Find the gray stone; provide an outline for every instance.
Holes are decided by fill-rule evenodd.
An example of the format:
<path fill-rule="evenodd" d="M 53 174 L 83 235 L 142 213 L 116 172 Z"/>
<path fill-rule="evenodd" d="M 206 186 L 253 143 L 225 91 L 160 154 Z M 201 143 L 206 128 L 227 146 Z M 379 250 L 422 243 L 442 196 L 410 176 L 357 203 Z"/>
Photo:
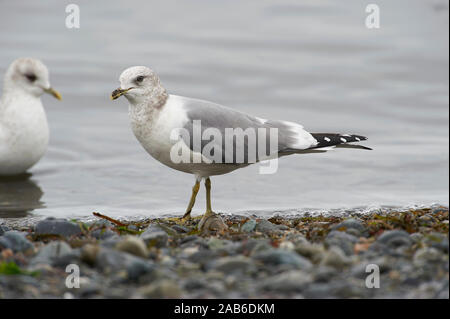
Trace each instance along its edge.
<path fill-rule="evenodd" d="M 311 268 L 312 266 L 311 262 L 305 258 L 300 256 L 294 252 L 277 249 L 269 249 L 271 250 L 261 252 L 256 254 L 253 258 L 257 260 L 262 262 L 267 265 L 289 265 L 299 269 L 304 269 L 306 270 Z"/>
<path fill-rule="evenodd" d="M 435 263 L 441 261 L 443 258 L 442 254 L 438 249 L 430 247 L 425 247 L 427 248 L 422 248 L 417 250 L 413 258 L 413 262 L 416 267 L 422 268 L 430 263 Z"/>
<path fill-rule="evenodd" d="M 324 255 L 324 256 L 321 262 L 321 265 L 333 267 L 337 269 L 341 269 L 351 264 L 351 259 L 345 255 L 343 251 L 338 247 L 337 246 L 333 246 L 329 248 L 329 249 Z"/>
<path fill-rule="evenodd" d="M 365 298 L 367 293 L 371 292 L 376 289 L 367 289 L 363 283 L 355 284 L 350 282 L 346 280 L 334 280 L 334 281 L 323 283 L 314 283 L 308 286 L 302 293 L 306 298 L 320 298 L 318 299 L 327 298 Z"/>
<path fill-rule="evenodd" d="M 311 275 L 299 270 L 290 270 L 292 271 L 287 271 L 268 278 L 261 284 L 261 288 L 267 291 L 272 291 L 280 293 L 291 293 L 300 292 L 305 289 L 308 284 L 312 282 Z"/>
<path fill-rule="evenodd" d="M 194 263 L 196 263 L 202 265 L 206 265 L 214 262 L 221 255 L 216 251 L 207 249 L 203 249 L 192 254 L 188 257 L 188 260 Z"/>
<path fill-rule="evenodd" d="M 421 216 L 418 219 L 421 227 L 422 226 L 427 226 L 425 227 L 431 226 L 438 221 L 435 217 L 432 216 L 432 214 L 428 214 Z"/>
<path fill-rule="evenodd" d="M 110 229 L 108 228 L 100 228 L 102 229 L 97 229 L 91 232 L 91 236 L 97 239 L 103 240 L 114 236 L 116 233 Z"/>
<path fill-rule="evenodd" d="M 427 245 L 437 249 L 443 252 L 448 254 L 449 250 L 449 240 L 447 236 L 443 234 L 435 232 L 426 235 L 423 241 Z"/>
<path fill-rule="evenodd" d="M 391 248 L 395 248 L 403 246 L 407 246 L 408 247 L 412 245 L 413 241 L 410 236 L 406 231 L 400 230 L 389 230 L 391 231 L 386 231 L 384 232 L 377 238 L 377 242 L 388 246 Z"/>
<path fill-rule="evenodd" d="M 0 248 L 6 249 L 10 249 L 14 252 L 21 252 L 33 249 L 33 245 L 32 244 L 26 237 L 26 233 L 21 232 L 17 231 L 6 231 L 0 238 Z"/>
<path fill-rule="evenodd" d="M 37 223 L 35 230 L 35 234 L 47 234 L 58 235 L 66 237 L 81 235 L 82 231 L 79 225 L 75 223 L 69 221 L 65 219 L 59 219 L 51 217 Z"/>
<path fill-rule="evenodd" d="M 168 238 L 168 234 L 160 227 L 156 225 L 150 225 L 140 236 L 140 238 L 144 241 L 148 248 L 149 247 L 165 247 L 167 244 Z"/>
<path fill-rule="evenodd" d="M 316 244 L 311 244 L 307 242 L 305 243 L 301 243 L 296 245 L 295 247 L 295 251 L 299 254 L 309 259 L 314 263 L 316 264 L 320 262 L 324 256 L 325 250 L 322 245 Z"/>
<path fill-rule="evenodd" d="M 58 262 L 58 260 L 66 257 L 71 256 L 72 248 L 66 243 L 62 241 L 53 241 L 48 244 L 40 248 L 36 256 L 31 260 L 31 264 L 53 264 Z"/>
<path fill-rule="evenodd" d="M 314 281 L 317 282 L 328 282 L 330 281 L 338 275 L 339 270 L 335 269 L 337 268 L 326 266 L 322 266 L 322 265 L 316 268 L 315 267 L 314 276 Z"/>
<path fill-rule="evenodd" d="M 255 228 L 257 224 L 255 220 L 254 219 L 250 219 L 244 223 L 241 227 L 241 231 L 244 232 L 250 232 L 254 231 Z"/>
<path fill-rule="evenodd" d="M 111 273 L 116 273 L 125 270 L 127 273 L 129 279 L 134 280 L 150 272 L 154 269 L 154 264 L 147 260 L 134 256 L 130 254 L 107 248 L 101 248 L 96 257 L 96 265 L 99 269 L 108 274 Z"/>
<path fill-rule="evenodd" d="M 304 235 L 297 233 L 288 233 L 286 237 L 286 241 L 287 240 L 291 241 L 294 245 L 305 244 L 309 244 L 309 242 Z"/>
<path fill-rule="evenodd" d="M 167 279 L 163 279 L 155 282 L 147 286 L 142 287 L 138 291 L 138 295 L 147 298 L 164 298 L 177 299 L 181 297 L 182 291 L 179 286 L 177 282 Z"/>
<path fill-rule="evenodd" d="M 262 219 L 264 220 L 259 221 L 256 226 L 255 229 L 256 231 L 264 233 L 279 232 L 280 230 L 281 229 L 277 226 L 279 225 L 274 224 L 267 220 L 266 220 Z"/>
<path fill-rule="evenodd" d="M 245 274 L 255 269 L 253 262 L 250 258 L 240 255 L 237 256 L 225 257 L 218 259 L 215 263 L 213 267 L 214 270 L 220 271 L 226 274 Z"/>
<path fill-rule="evenodd" d="M 1 236 L 6 232 L 10 230 L 10 228 L 6 226 L 2 225 L 0 225 L 0 236 Z"/>
<path fill-rule="evenodd" d="M 172 229 L 176 231 L 178 233 L 189 233 L 191 230 L 191 228 L 180 225 L 175 224 L 175 225 L 172 226 Z"/>
<path fill-rule="evenodd" d="M 365 227 L 363 223 L 359 220 L 354 218 L 350 218 L 343 221 L 331 227 L 331 230 L 343 231 L 348 233 L 352 235 L 359 236 L 363 235 L 366 236 L 367 232 Z"/>
<path fill-rule="evenodd" d="M 336 246 L 340 248 L 347 256 L 352 255 L 354 252 L 354 245 L 358 242 L 358 238 L 352 235 L 343 232 L 337 231 L 331 231 L 328 235 L 324 242 L 325 247 L 331 247 Z"/>
<path fill-rule="evenodd" d="M 137 237 L 133 236 L 125 236 L 122 241 L 118 242 L 116 245 L 116 249 L 122 251 L 127 252 L 133 255 L 140 257 L 146 258 L 148 254 L 148 252 L 145 244 L 143 240 Z"/>
<path fill-rule="evenodd" d="M 423 235 L 422 234 L 417 232 L 418 233 L 414 233 L 410 234 L 410 237 L 414 243 L 418 243 L 419 242 L 423 239 Z"/>

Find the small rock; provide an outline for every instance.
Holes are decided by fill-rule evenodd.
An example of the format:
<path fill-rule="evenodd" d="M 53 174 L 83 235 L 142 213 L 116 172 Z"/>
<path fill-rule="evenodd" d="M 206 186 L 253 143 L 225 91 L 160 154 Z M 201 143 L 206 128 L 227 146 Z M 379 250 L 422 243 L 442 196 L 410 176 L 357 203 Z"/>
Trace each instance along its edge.
<path fill-rule="evenodd" d="M 204 214 L 198 225 L 198 229 L 202 231 L 202 233 L 207 234 L 227 231 L 228 227 L 223 221 L 221 217 L 218 214 L 214 213 L 210 215 L 206 216 Z"/>
<path fill-rule="evenodd" d="M 255 230 L 262 233 L 264 233 L 279 232 L 280 230 L 278 226 L 279 225 L 274 224 L 267 220 L 264 220 L 264 219 L 260 221 L 256 224 Z"/>
<path fill-rule="evenodd" d="M 168 234 L 159 227 L 154 225 L 150 225 L 139 237 L 143 240 L 147 247 L 159 247 L 157 248 L 165 247 L 167 244 L 168 238 Z"/>
<path fill-rule="evenodd" d="M 248 233 L 254 231 L 257 224 L 255 220 L 254 219 L 250 219 L 244 223 L 241 227 L 241 231 L 244 232 Z"/>
<path fill-rule="evenodd" d="M 260 288 L 268 291 L 272 291 L 282 293 L 288 293 L 301 292 L 308 284 L 312 282 L 312 279 L 310 275 L 302 271 L 296 270 L 290 270 L 292 271 L 287 271 L 266 279 L 264 281 Z"/>
<path fill-rule="evenodd" d="M 180 225 L 175 224 L 175 225 L 172 226 L 172 230 L 173 229 L 178 233 L 188 233 L 192 230 L 190 228 Z"/>
<path fill-rule="evenodd" d="M 338 271 L 335 267 L 325 266 L 321 265 L 315 269 L 314 276 L 314 281 L 317 282 L 328 282 L 330 281 L 338 275 Z"/>
<path fill-rule="evenodd" d="M 83 247 L 81 251 L 81 260 L 89 265 L 93 266 L 95 264 L 98 252 L 100 251 L 100 247 L 97 245 L 92 244 L 88 244 L 84 246 Z"/>
<path fill-rule="evenodd" d="M 424 215 L 419 217 L 418 220 L 421 226 L 430 226 L 434 224 L 437 220 L 431 215 L 433 214 L 426 214 Z"/>
<path fill-rule="evenodd" d="M 279 249 L 290 251 L 293 251 L 295 249 L 295 245 L 291 242 L 286 240 L 282 242 L 281 242 L 279 246 Z"/>
<path fill-rule="evenodd" d="M 332 246 L 325 254 L 321 262 L 321 265 L 333 267 L 337 269 L 341 269 L 351 264 L 351 261 L 340 248 L 336 246 Z"/>
<path fill-rule="evenodd" d="M 163 279 L 144 287 L 140 288 L 138 292 L 140 296 L 141 294 L 145 298 L 160 298 L 177 299 L 181 297 L 182 291 L 178 285 L 174 280 Z"/>
<path fill-rule="evenodd" d="M 443 234 L 435 232 L 431 232 L 433 233 L 427 234 L 424 238 L 424 243 L 427 245 L 437 249 L 443 252 L 448 254 L 449 250 L 449 241 L 448 237 Z"/>
<path fill-rule="evenodd" d="M 424 248 L 418 249 L 414 255 L 413 260 L 414 265 L 421 268 L 426 265 L 430 263 L 433 263 L 441 261 L 443 257 L 441 252 L 438 250 L 434 248 L 426 247 L 428 248 Z"/>
<path fill-rule="evenodd" d="M 213 262 L 219 258 L 220 256 L 218 252 L 214 250 L 201 250 L 191 254 L 188 258 L 188 260 L 194 263 L 200 264 L 201 265 L 205 265 L 209 264 Z"/>
<path fill-rule="evenodd" d="M 109 228 L 102 228 L 100 229 L 96 229 L 91 232 L 91 236 L 97 239 L 103 240 L 111 237 L 117 234 Z"/>
<path fill-rule="evenodd" d="M 254 264 L 250 258 L 244 256 L 238 255 L 239 256 L 224 257 L 217 260 L 213 268 L 215 270 L 220 271 L 226 274 L 245 274 L 254 269 Z"/>
<path fill-rule="evenodd" d="M 366 236 L 367 235 L 367 231 L 364 225 L 361 220 L 353 218 L 351 218 L 343 221 L 331 227 L 331 230 L 343 231 L 358 237 L 362 235 Z"/>
<path fill-rule="evenodd" d="M 291 241 L 294 245 L 305 244 L 309 244 L 309 242 L 304 235 L 297 233 L 288 233 L 286 237 L 286 241 L 287 240 Z"/>
<path fill-rule="evenodd" d="M 136 256 L 146 258 L 148 254 L 148 252 L 145 244 L 143 240 L 137 237 L 133 236 L 125 236 L 125 238 L 116 245 L 116 249 L 129 253 Z"/>
<path fill-rule="evenodd" d="M 296 268 L 300 269 L 304 269 L 306 270 L 312 267 L 312 263 L 305 258 L 300 256 L 294 252 L 287 251 L 276 249 L 271 249 L 268 251 L 264 251 L 257 254 L 253 258 L 264 263 L 268 265 L 290 265 Z"/>
<path fill-rule="evenodd" d="M 0 236 L 1 236 L 6 232 L 10 230 L 7 226 L 0 225 Z"/>
<path fill-rule="evenodd" d="M 79 235 L 82 233 L 80 226 L 78 224 L 68 221 L 65 219 L 59 219 L 50 217 L 46 219 L 37 223 L 35 230 L 35 234 L 47 234 L 58 235 L 66 237 L 74 236 Z"/>
<path fill-rule="evenodd" d="M 72 249 L 66 242 L 62 241 L 53 241 L 48 244 L 40 248 L 36 256 L 31 260 L 31 264 L 35 265 L 36 264 L 54 264 L 59 259 L 65 258 L 67 256 L 71 256 Z"/>
<path fill-rule="evenodd" d="M 418 243 L 419 242 L 423 239 L 423 235 L 421 233 L 417 232 L 418 233 L 414 233 L 410 234 L 410 237 L 414 243 Z"/>
<path fill-rule="evenodd" d="M 395 248 L 403 246 L 411 246 L 413 243 L 412 239 L 411 239 L 409 234 L 405 231 L 401 230 L 390 230 L 392 231 L 387 231 L 383 232 L 378 238 L 376 242 L 384 244 L 392 248 Z"/>
<path fill-rule="evenodd" d="M 101 248 L 97 255 L 96 262 L 96 266 L 100 268 L 103 272 L 108 273 L 117 273 L 123 270 L 127 270 L 128 278 L 134 280 L 143 275 L 148 273 L 154 269 L 153 263 L 139 257 L 123 252 L 112 249 L 106 248 Z"/>
<path fill-rule="evenodd" d="M 3 249 L 10 249 L 14 252 L 21 252 L 33 249 L 33 245 L 32 244 L 26 237 L 26 233 L 21 232 L 17 231 L 6 231 L 3 236 L 0 237 L 0 248 Z"/>
<path fill-rule="evenodd" d="M 328 235 L 324 242 L 325 247 L 331 247 L 335 246 L 339 247 L 348 257 L 354 253 L 354 245 L 358 242 L 358 238 L 352 235 L 343 232 L 337 231 L 331 231 Z"/>
<path fill-rule="evenodd" d="M 324 256 L 325 250 L 322 245 L 317 244 L 304 243 L 300 244 L 299 244 L 295 247 L 295 251 L 299 254 L 309 259 L 315 264 L 319 263 L 323 257 Z"/>

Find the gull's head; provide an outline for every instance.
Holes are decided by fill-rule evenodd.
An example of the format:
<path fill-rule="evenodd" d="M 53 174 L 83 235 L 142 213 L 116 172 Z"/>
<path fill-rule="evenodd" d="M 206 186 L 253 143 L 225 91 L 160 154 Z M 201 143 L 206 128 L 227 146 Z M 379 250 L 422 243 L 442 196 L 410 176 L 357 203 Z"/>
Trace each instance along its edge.
<path fill-rule="evenodd" d="M 159 78 L 156 73 L 149 68 L 144 66 L 135 66 L 129 68 L 122 72 L 119 79 L 120 83 L 120 87 L 112 92 L 111 99 L 114 100 L 123 95 L 128 99 L 130 103 L 138 103 L 153 99 L 158 92 L 162 89 Z"/>
<path fill-rule="evenodd" d="M 49 79 L 49 73 L 47 67 L 39 60 L 31 58 L 19 58 L 12 63 L 8 69 L 5 76 L 5 86 L 13 90 L 20 90 L 35 97 L 39 97 L 44 93 L 49 93 L 59 100 L 61 100 L 61 95 L 51 87 Z"/>

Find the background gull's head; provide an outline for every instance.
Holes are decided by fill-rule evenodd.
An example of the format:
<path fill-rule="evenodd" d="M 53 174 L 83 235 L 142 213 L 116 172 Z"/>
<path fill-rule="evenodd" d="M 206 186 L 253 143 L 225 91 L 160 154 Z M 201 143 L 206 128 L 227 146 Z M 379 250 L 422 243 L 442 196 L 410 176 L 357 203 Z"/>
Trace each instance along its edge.
<path fill-rule="evenodd" d="M 47 67 L 39 60 L 31 58 L 19 58 L 12 63 L 6 72 L 4 82 L 5 92 L 18 90 L 35 97 L 39 97 L 44 93 L 48 93 L 60 100 L 61 96 L 58 92 L 51 88 L 49 77 L 49 73 Z"/>
<path fill-rule="evenodd" d="M 162 87 L 158 76 L 154 71 L 147 67 L 143 66 L 135 66 L 129 68 L 122 72 L 119 79 L 120 83 L 120 88 L 116 89 L 111 95 L 111 99 L 116 99 L 122 95 L 123 95 L 128 99 L 130 103 L 135 104 L 151 100 L 157 100 L 165 96 L 165 91 Z"/>

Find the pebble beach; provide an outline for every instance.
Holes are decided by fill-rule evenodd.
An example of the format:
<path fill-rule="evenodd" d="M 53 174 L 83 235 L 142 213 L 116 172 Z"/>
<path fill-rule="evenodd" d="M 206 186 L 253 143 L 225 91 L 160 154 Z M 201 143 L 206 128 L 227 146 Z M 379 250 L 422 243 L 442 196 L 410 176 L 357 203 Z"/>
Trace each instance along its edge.
<path fill-rule="evenodd" d="M 304 215 L 300 217 L 273 216 L 269 219 L 235 215 L 221 215 L 226 229 L 198 231 L 197 226 L 200 219 L 195 217 L 186 223 L 177 218 L 162 218 L 131 221 L 112 219 L 100 214 L 87 221 L 47 218 L 30 225 L 17 224 L 7 218 L 0 221 L 0 298 L 427 298 L 449 298 L 449 271 L 448 208 L 437 206 L 431 208 L 382 211 L 365 214 L 350 213 L 344 216 L 318 215 Z"/>

